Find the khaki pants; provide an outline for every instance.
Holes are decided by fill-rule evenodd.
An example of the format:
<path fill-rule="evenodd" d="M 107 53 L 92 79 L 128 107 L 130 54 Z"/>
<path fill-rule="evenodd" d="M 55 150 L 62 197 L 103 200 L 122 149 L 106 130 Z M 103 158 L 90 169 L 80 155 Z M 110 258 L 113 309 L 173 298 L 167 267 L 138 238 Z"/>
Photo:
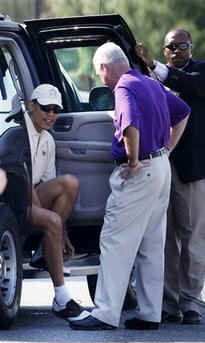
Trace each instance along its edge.
<path fill-rule="evenodd" d="M 165 285 L 163 309 L 171 314 L 177 314 L 192 310 L 199 312 L 205 305 L 201 300 L 201 292 L 204 286 L 205 274 L 205 180 L 196 181 L 184 184 L 180 180 L 173 165 L 172 167 L 172 185 L 170 201 L 168 212 L 167 234 L 165 252 Z"/>
<path fill-rule="evenodd" d="M 170 166 L 166 153 L 165 155 L 150 160 L 149 166 L 143 168 L 131 179 L 127 181 L 123 181 L 119 174 L 122 167 L 117 167 L 112 174 L 110 178 L 111 194 L 107 202 L 105 218 L 100 240 L 100 247 L 101 251 L 100 264 L 95 300 L 96 308 L 92 311 L 92 315 L 100 320 L 115 326 L 119 326 L 120 315 L 131 272 L 135 263 L 137 297 L 138 307 L 137 317 L 144 320 L 160 322 L 163 290 L 164 268 L 164 248 L 166 224 L 166 213 L 169 201 L 170 183 Z"/>

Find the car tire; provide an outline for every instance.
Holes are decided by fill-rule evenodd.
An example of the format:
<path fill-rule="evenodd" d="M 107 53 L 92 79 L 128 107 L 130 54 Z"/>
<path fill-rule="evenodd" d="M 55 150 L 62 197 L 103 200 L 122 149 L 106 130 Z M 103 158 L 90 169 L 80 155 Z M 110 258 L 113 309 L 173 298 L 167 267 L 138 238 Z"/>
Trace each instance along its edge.
<path fill-rule="evenodd" d="M 133 287 L 131 283 L 128 286 L 127 292 L 125 298 L 122 310 L 124 311 L 133 310 L 136 308 L 137 304 L 135 288 Z M 87 275 L 87 282 L 90 295 L 91 298 L 94 303 L 94 301 L 95 294 L 97 279 L 97 275 Z"/>
<path fill-rule="evenodd" d="M 18 225 L 15 217 L 12 212 L 5 204 L 1 204 L 0 209 L 0 329 L 2 330 L 9 329 L 12 324 L 17 316 L 20 304 L 22 283 L 22 270 L 21 247 L 19 235 Z"/>

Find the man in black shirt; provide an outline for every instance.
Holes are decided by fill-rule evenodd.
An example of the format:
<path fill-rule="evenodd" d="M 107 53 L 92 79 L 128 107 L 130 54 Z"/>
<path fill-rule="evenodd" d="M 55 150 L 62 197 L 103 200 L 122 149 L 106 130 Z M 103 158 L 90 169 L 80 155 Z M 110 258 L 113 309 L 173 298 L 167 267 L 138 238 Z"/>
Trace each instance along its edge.
<path fill-rule="evenodd" d="M 190 105 L 191 111 L 187 126 L 179 143 L 170 156 L 172 167 L 172 189 L 168 216 L 167 235 L 165 255 L 165 278 L 164 301 L 162 320 L 167 321 L 182 321 L 183 324 L 194 324 L 199 323 L 201 318 L 200 311 L 205 305 L 201 300 L 201 292 L 203 288 L 205 277 L 205 261 L 204 256 L 205 236 L 204 232 L 205 224 L 204 205 L 205 183 L 205 136 L 204 132 L 205 122 L 205 62 L 192 60 L 192 41 L 190 33 L 183 29 L 172 29 L 165 37 L 165 43 L 163 49 L 164 55 L 167 61 L 167 65 L 161 63 L 153 60 L 148 50 L 144 47 L 142 43 L 138 43 L 136 47 L 136 51 L 157 78 Z"/>

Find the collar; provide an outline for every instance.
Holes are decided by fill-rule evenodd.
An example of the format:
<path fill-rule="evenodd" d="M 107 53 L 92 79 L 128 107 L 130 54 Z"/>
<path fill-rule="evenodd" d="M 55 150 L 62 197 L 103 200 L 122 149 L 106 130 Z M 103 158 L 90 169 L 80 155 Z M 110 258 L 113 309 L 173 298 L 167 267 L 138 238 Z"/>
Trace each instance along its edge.
<path fill-rule="evenodd" d="M 191 60 L 189 59 L 183 67 L 179 68 L 176 69 L 183 70 L 189 65 Z"/>
<path fill-rule="evenodd" d="M 189 67 L 189 65 L 192 61 L 191 57 L 185 64 L 183 67 L 178 68 L 174 67 L 169 67 L 171 66 L 167 65 L 168 68 L 174 68 L 178 70 L 184 70 L 188 65 Z"/>
<path fill-rule="evenodd" d="M 36 129 L 27 111 L 25 113 L 25 119 L 27 128 L 29 133 L 33 136 L 39 137 L 43 135 L 44 135 L 44 131 L 46 130 L 41 130 L 43 131 L 39 133 Z"/>
<path fill-rule="evenodd" d="M 139 74 L 139 70 L 131 68 L 126 71 L 127 72 L 122 73 L 122 74 L 118 80 L 115 86 L 112 91 L 113 92 L 116 90 L 120 81 L 123 76 L 124 75 L 128 74 L 132 74 L 133 72 Z"/>

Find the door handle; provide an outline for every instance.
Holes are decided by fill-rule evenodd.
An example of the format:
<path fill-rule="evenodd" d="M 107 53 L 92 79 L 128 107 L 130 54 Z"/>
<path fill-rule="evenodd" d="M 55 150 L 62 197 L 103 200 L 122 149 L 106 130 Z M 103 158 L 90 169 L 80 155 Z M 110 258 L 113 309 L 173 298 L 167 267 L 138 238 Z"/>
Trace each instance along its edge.
<path fill-rule="evenodd" d="M 87 150 L 86 148 L 70 148 L 70 149 L 72 153 L 72 154 L 77 155 L 85 155 Z"/>
<path fill-rule="evenodd" d="M 72 126 L 73 125 L 54 125 L 53 129 L 54 129 L 55 132 L 66 132 L 71 130 Z"/>
<path fill-rule="evenodd" d="M 73 122 L 73 117 L 59 117 L 56 121 L 53 127 L 53 130 L 56 132 L 67 132 L 71 130 Z"/>

